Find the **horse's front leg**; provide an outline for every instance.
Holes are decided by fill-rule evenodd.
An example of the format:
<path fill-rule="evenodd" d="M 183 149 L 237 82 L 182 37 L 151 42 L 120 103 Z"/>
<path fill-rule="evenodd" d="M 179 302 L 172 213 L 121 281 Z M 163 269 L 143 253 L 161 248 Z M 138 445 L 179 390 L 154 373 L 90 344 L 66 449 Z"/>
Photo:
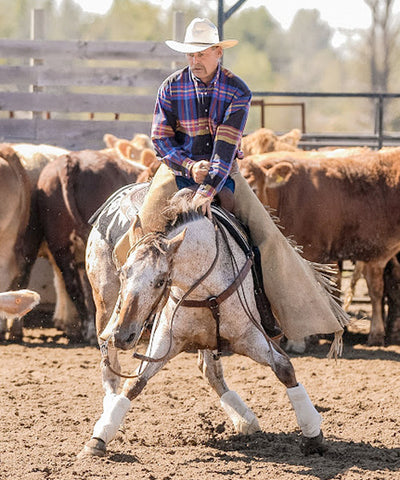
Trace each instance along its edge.
<path fill-rule="evenodd" d="M 151 339 L 146 354 L 146 356 L 157 361 L 145 361 L 137 370 L 134 378 L 127 379 L 124 383 L 121 394 L 111 393 L 104 397 L 103 408 L 103 412 L 100 418 L 96 423 L 94 427 L 92 436 L 78 456 L 105 456 L 107 445 L 112 441 L 123 422 L 133 400 L 140 394 L 147 383 L 167 362 L 181 352 L 184 344 L 174 340 L 169 334 L 169 329 L 162 325 L 160 325 L 154 335 L 154 339 Z"/>
<path fill-rule="evenodd" d="M 323 444 L 322 432 L 320 428 L 322 418 L 313 405 L 303 385 L 297 382 L 294 368 L 290 359 L 284 351 L 278 346 L 271 341 L 266 339 L 262 333 L 257 330 L 244 339 L 241 345 L 238 345 L 239 352 L 246 355 L 261 364 L 270 366 L 277 377 L 286 387 L 286 392 L 295 412 L 298 424 L 302 432 L 303 437 L 300 447 L 303 453 L 307 455 L 318 452 L 321 456 L 327 447 Z"/>
<path fill-rule="evenodd" d="M 198 355 L 198 366 L 202 373 L 204 378 L 206 378 L 211 386 L 216 392 L 220 398 L 221 405 L 230 418 L 237 433 L 246 434 L 251 434 L 260 430 L 259 424 L 254 412 L 250 409 L 246 405 L 236 392 L 229 389 L 224 379 L 223 372 L 222 363 L 220 359 L 215 359 L 211 351 L 207 350 L 199 350 Z"/>

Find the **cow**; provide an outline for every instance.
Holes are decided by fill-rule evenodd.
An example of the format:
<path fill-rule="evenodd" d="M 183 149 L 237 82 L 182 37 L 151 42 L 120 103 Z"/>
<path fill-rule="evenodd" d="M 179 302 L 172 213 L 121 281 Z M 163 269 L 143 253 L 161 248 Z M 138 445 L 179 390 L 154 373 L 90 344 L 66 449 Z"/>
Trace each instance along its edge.
<path fill-rule="evenodd" d="M 376 152 L 368 149 L 345 156 L 326 155 L 316 152 L 309 156 L 304 153 L 272 153 L 248 157 L 240 162 L 240 169 L 262 202 L 274 210 L 282 225 L 284 234 L 292 237 L 303 249 L 304 257 L 312 262 L 325 263 L 342 261 L 348 259 L 354 261 L 361 260 L 368 264 L 367 282 L 372 308 L 372 317 L 368 345 L 383 345 L 385 334 L 381 305 L 383 293 L 383 273 L 386 262 L 400 250 L 400 211 L 400 147 Z"/>
<path fill-rule="evenodd" d="M 127 161 L 138 161 L 146 167 L 146 171 L 142 172 L 137 181 L 140 182 L 146 181 L 152 178 L 157 170 L 161 163 L 159 159 L 156 156 L 150 137 L 145 134 L 135 134 L 132 140 L 122 139 L 108 133 L 106 133 L 103 137 L 104 142 L 109 149 L 114 149 L 117 154 L 123 159 Z"/>
<path fill-rule="evenodd" d="M 31 193 L 29 179 L 19 157 L 10 144 L 0 144 L 0 292 L 15 289 L 19 283 L 25 267 L 25 261 L 23 248 L 24 244 L 24 235 L 28 224 L 30 212 Z M 4 340 L 8 329 L 7 320 L 0 312 L 0 339 Z M 17 322 L 12 331 L 12 339 L 19 339 L 18 327 Z"/>
<path fill-rule="evenodd" d="M 265 153 L 275 151 L 299 151 L 298 145 L 301 138 L 301 133 L 299 129 L 293 129 L 287 133 L 280 136 L 276 135 L 272 130 L 264 128 L 260 128 L 242 138 L 241 147 L 244 156 Z"/>
<path fill-rule="evenodd" d="M 30 273 L 37 256 L 37 250 L 35 240 L 37 236 L 37 217 L 35 206 L 36 184 L 41 171 L 48 163 L 52 161 L 60 155 L 68 152 L 68 150 L 55 146 L 43 144 L 11 143 L 2 147 L 11 148 L 22 167 L 25 172 L 24 175 L 27 181 L 25 185 L 25 195 L 29 197 L 30 208 L 30 212 L 24 209 L 26 215 L 28 215 L 29 221 L 24 234 L 20 234 L 18 242 L 11 248 L 9 244 L 2 243 L 4 257 L 4 251 L 12 253 L 16 250 L 19 256 L 19 260 L 16 272 L 11 269 L 7 271 L 7 275 L 13 275 L 14 280 L 8 285 L 1 284 L 0 292 L 8 288 L 26 288 L 29 282 Z M 22 321 L 14 321 L 10 320 L 10 334 L 9 339 L 16 341 L 22 340 Z M 56 276 L 57 272 L 55 270 L 55 281 L 56 285 L 60 285 L 57 290 L 57 294 L 56 313 L 64 306 L 66 296 L 63 292 L 62 285 Z M 1 192 L 7 200 L 11 206 L 13 201 L 13 196 L 7 194 L 7 189 L 1 186 Z M 44 243 L 41 247 L 41 256 L 48 257 L 48 252 Z M 16 226 L 19 218 L 15 213 L 15 221 L 13 225 Z M 6 322 L 2 322 L 1 331 L 5 330 Z M 7 182 L 7 176 L 1 175 L 3 181 Z M 5 333 L 1 333 L 0 336 L 4 337 Z M 5 222 L 5 216 L 1 217 Z M 3 201 L 1 205 L 6 205 Z M 9 229 L 10 234 L 13 229 Z M 16 194 L 17 189 L 13 190 Z"/>
<path fill-rule="evenodd" d="M 24 259 L 22 251 L 23 237 L 29 220 L 30 204 L 30 188 L 29 179 L 23 166 L 18 156 L 10 144 L 0 144 L 0 291 L 3 292 L 14 288 L 18 280 Z"/>
<path fill-rule="evenodd" d="M 44 167 L 39 177 L 37 187 L 37 206 L 40 228 L 57 267 L 61 273 L 69 296 L 75 305 L 80 318 L 64 319 L 64 324 L 57 324 L 73 340 L 95 341 L 95 337 L 93 315 L 94 315 L 92 295 L 84 267 L 84 254 L 90 227 L 88 220 L 110 195 L 123 186 L 137 181 L 138 176 L 146 170 L 145 166 L 138 162 L 125 160 L 112 149 L 86 150 L 72 152 L 61 156 Z"/>
<path fill-rule="evenodd" d="M 14 341 L 15 340 L 20 341 L 20 331 L 22 331 L 22 318 L 37 305 L 40 303 L 40 295 L 36 292 L 26 289 L 23 289 L 15 291 L 0 292 L 0 314 L 3 318 L 2 323 L 7 323 L 7 318 L 12 322 L 9 331 L 9 336 L 8 340 Z"/>
<path fill-rule="evenodd" d="M 107 133 L 103 136 L 103 140 L 107 148 L 114 149 L 116 153 L 120 154 L 122 158 L 136 161 L 140 161 L 143 150 L 150 150 L 154 152 L 154 149 L 151 140 L 149 136 L 145 134 L 135 134 L 131 140 L 116 137 L 112 134 Z"/>

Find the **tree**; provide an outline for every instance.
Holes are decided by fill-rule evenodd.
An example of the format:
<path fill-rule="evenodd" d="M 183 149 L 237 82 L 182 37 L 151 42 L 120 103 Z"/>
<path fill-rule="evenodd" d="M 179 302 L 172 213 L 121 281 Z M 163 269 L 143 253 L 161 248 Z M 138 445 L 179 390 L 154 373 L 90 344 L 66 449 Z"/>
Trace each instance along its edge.
<path fill-rule="evenodd" d="M 392 7 L 395 0 L 365 0 L 365 2 L 371 10 L 372 21 L 367 40 L 368 49 L 370 53 L 369 63 L 370 67 L 370 76 L 371 90 L 377 92 L 388 92 L 391 66 L 391 60 L 399 33 L 399 28 L 393 25 Z"/>

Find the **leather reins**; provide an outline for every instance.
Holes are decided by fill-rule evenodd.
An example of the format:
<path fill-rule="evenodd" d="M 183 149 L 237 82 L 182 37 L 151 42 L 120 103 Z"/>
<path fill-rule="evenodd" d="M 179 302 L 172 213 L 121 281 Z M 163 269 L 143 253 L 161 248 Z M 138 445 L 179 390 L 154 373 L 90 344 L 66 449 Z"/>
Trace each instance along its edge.
<path fill-rule="evenodd" d="M 140 354 L 136 352 L 133 353 L 133 358 L 136 358 L 142 361 L 153 362 L 158 362 L 162 361 L 166 358 L 170 351 L 172 343 L 172 326 L 175 315 L 179 307 L 186 298 L 189 295 L 207 278 L 214 268 L 219 257 L 219 245 L 217 236 L 218 232 L 218 225 L 213 221 L 215 230 L 216 242 L 216 254 L 211 265 L 208 269 L 190 288 L 187 292 L 185 292 L 181 299 L 177 300 L 176 305 L 171 318 L 171 325 L 169 333 L 170 336 L 169 347 L 165 355 L 157 359 Z M 108 353 L 108 344 L 109 340 L 107 340 L 100 345 L 100 350 L 103 362 L 103 364 L 111 370 L 111 372 L 120 377 L 125 378 L 137 378 L 141 374 L 128 375 L 118 372 L 112 368 Z M 168 294 L 171 295 L 170 288 L 171 281 L 169 279 L 166 286 L 163 291 L 158 302 L 156 302 L 148 318 L 150 318 L 154 313 L 154 311 L 158 309 L 159 303 L 164 298 L 168 299 Z M 142 238 L 130 248 L 129 253 L 131 252 L 142 242 L 144 238 Z M 143 328 L 137 341 L 136 346 L 139 341 L 145 328 Z M 120 303 L 120 295 L 116 301 Z M 145 236 L 146 238 L 149 234 Z"/>
<path fill-rule="evenodd" d="M 211 296 L 203 300 L 192 300 L 178 299 L 174 294 L 170 293 L 170 297 L 177 305 L 179 302 L 179 306 L 197 308 L 209 308 L 216 323 L 217 353 L 213 355 L 215 360 L 219 359 L 222 353 L 220 330 L 220 304 L 228 298 L 238 289 L 250 270 L 253 262 L 252 257 L 248 257 L 246 262 L 239 274 L 234 280 L 228 288 L 223 291 L 219 296 Z"/>

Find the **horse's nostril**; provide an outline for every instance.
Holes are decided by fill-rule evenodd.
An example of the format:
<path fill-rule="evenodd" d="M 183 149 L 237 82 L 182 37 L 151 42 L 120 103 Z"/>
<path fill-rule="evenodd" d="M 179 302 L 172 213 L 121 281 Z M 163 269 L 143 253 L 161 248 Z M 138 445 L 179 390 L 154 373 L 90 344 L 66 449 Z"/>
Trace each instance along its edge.
<path fill-rule="evenodd" d="M 133 341 L 135 337 L 135 334 L 133 333 L 128 337 L 127 342 L 129 343 Z"/>

